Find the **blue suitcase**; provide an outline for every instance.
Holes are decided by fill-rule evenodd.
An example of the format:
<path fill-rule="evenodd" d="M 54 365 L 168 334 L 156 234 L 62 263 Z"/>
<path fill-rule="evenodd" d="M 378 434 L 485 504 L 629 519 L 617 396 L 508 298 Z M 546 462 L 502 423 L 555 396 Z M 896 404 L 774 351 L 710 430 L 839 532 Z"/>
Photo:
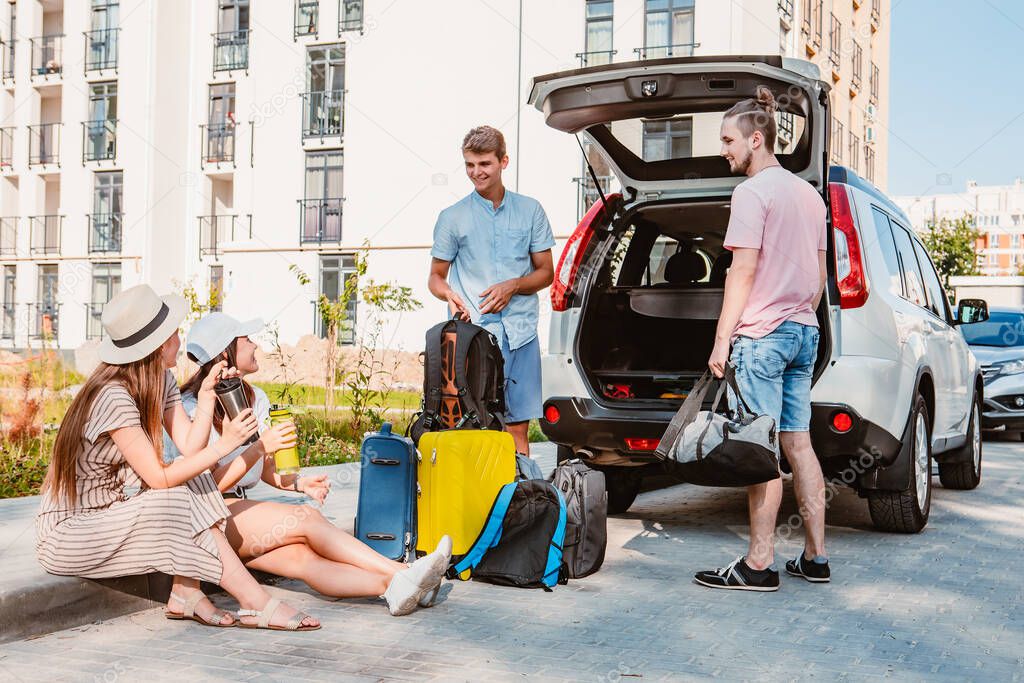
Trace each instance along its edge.
<path fill-rule="evenodd" d="M 367 433 L 361 445 L 361 472 L 355 530 L 356 537 L 384 556 L 397 561 L 414 561 L 417 538 L 417 511 L 416 451 L 412 440 L 392 433 L 390 423 L 384 422 L 379 432 Z"/>

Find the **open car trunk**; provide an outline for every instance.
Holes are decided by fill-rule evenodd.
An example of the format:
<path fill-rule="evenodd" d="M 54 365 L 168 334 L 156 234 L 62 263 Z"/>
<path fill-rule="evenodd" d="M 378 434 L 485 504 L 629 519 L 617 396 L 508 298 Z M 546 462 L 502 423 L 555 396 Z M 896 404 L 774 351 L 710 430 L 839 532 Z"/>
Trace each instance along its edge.
<path fill-rule="evenodd" d="M 729 217 L 728 198 L 686 202 L 666 202 L 644 205 L 629 213 L 590 255 L 582 314 L 576 342 L 579 362 L 597 400 L 609 404 L 679 405 L 707 368 L 724 294 L 724 284 L 732 254 L 722 246 Z M 827 291 L 818 312 L 822 332 L 815 378 L 829 355 Z"/>

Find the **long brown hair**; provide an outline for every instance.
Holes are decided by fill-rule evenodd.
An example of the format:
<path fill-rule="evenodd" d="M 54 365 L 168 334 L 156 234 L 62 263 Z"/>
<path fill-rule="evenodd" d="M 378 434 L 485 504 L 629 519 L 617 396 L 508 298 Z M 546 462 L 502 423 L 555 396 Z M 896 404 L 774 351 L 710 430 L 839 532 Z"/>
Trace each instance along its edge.
<path fill-rule="evenodd" d="M 738 102 L 725 112 L 723 118 L 737 118 L 736 124 L 745 137 L 749 138 L 755 131 L 760 131 L 764 138 L 766 151 L 774 152 L 777 133 L 777 127 L 774 115 L 778 108 L 775 98 L 770 89 L 764 86 L 756 86 L 755 97 L 742 100 Z"/>
<path fill-rule="evenodd" d="M 100 391 L 108 384 L 121 383 L 139 408 L 142 427 L 149 437 L 158 459 L 162 458 L 162 418 L 166 390 L 164 369 L 161 348 L 144 358 L 128 364 L 114 365 L 101 362 L 76 395 L 67 411 L 59 429 L 42 491 L 64 499 L 73 507 L 77 499 L 77 461 L 82 449 L 82 442 L 86 424 L 90 420 L 92 406 Z"/>
<path fill-rule="evenodd" d="M 208 376 L 214 365 L 221 360 L 227 360 L 227 367 L 237 367 L 237 339 L 235 337 L 223 352 L 206 363 L 200 366 L 199 370 L 182 385 L 181 390 L 182 394 L 189 392 L 196 398 L 204 378 Z M 222 433 L 222 426 L 225 413 L 218 400 L 215 405 L 212 423 L 218 433 Z M 240 377 L 249 406 L 254 407 L 255 393 L 251 385 Z M 189 354 L 190 359 L 196 361 L 195 357 Z"/>

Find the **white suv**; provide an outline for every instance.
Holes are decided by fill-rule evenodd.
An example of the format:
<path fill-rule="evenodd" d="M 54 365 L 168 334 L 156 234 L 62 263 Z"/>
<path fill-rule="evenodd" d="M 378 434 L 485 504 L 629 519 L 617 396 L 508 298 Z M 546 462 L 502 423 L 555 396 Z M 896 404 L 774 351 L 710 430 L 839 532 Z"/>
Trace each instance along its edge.
<path fill-rule="evenodd" d="M 615 175 L 623 190 L 595 203 L 565 245 L 551 291 L 553 309 L 548 353 L 543 360 L 545 411 L 541 429 L 559 446 L 559 458 L 580 457 L 607 474 L 610 512 L 624 511 L 633 503 L 643 475 L 660 469 L 653 453 L 669 419 L 707 365 L 732 254 L 723 248 L 731 192 L 740 181 L 718 155 L 721 113 L 763 84 L 771 88 L 780 102 L 778 160 L 818 189 L 829 207 L 828 284 L 818 313 L 821 336 L 812 392 L 812 439 L 827 478 L 851 486 L 866 498 L 876 528 L 913 533 L 925 527 L 930 509 L 933 457 L 943 486 L 969 490 L 980 483 L 982 374 L 955 321 L 974 322 L 988 317 L 984 301 L 962 301 L 955 319 L 931 261 L 903 212 L 875 187 L 844 167 L 829 167 L 829 88 L 812 63 L 774 56 L 678 58 L 609 65 L 536 77 L 530 100 L 544 114 L 548 125 L 569 133 L 583 132 L 603 155 L 587 154 Z"/>

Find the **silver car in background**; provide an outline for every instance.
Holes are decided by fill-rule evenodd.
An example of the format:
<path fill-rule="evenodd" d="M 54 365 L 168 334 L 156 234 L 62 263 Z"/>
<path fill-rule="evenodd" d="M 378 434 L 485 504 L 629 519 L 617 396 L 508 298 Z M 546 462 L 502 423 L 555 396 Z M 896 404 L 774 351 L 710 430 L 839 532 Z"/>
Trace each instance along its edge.
<path fill-rule="evenodd" d="M 990 317 L 987 321 L 963 325 L 960 329 L 981 366 L 985 383 L 982 425 L 984 430 L 1016 433 L 1024 441 L 1024 310 L 994 307 L 990 311 Z"/>

